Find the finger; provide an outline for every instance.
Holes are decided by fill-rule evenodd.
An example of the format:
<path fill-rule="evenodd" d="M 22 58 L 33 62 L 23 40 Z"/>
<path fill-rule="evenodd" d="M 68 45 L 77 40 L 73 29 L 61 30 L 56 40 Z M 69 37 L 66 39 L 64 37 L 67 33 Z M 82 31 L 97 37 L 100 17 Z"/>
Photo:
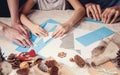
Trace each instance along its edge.
<path fill-rule="evenodd" d="M 59 31 L 58 29 L 53 32 L 52 37 L 54 37 L 55 39 L 55 37 Z"/>
<path fill-rule="evenodd" d="M 26 43 L 25 39 L 27 39 L 23 36 L 19 36 L 18 39 L 23 45 L 27 47 L 28 46 L 30 46 Z"/>
<path fill-rule="evenodd" d="M 108 10 L 107 9 L 103 12 L 102 17 L 102 21 L 105 22 L 106 22 L 107 17 L 108 13 Z"/>
<path fill-rule="evenodd" d="M 65 33 L 65 31 L 63 31 L 60 35 L 61 38 Z"/>
<path fill-rule="evenodd" d="M 25 39 L 25 40 L 29 47 L 33 45 L 33 44 L 29 39 Z"/>
<path fill-rule="evenodd" d="M 96 5 L 92 5 L 93 9 L 95 13 L 95 18 L 96 20 L 100 20 L 99 15 L 99 13 L 97 9 L 98 9 Z"/>
<path fill-rule="evenodd" d="M 52 32 L 52 37 L 53 37 L 59 32 L 60 28 L 59 25 L 53 33 Z"/>
<path fill-rule="evenodd" d="M 112 17 L 115 15 L 115 11 L 113 10 L 109 12 L 108 17 L 106 21 L 106 23 L 110 23 Z"/>
<path fill-rule="evenodd" d="M 20 24 L 20 28 L 25 35 L 28 35 L 28 33 L 26 29 L 21 25 Z"/>
<path fill-rule="evenodd" d="M 56 38 L 60 37 L 60 36 L 63 31 L 61 30 L 59 31 L 58 31 L 56 35 L 53 37 Z"/>
<path fill-rule="evenodd" d="M 96 20 L 96 17 L 95 12 L 93 8 L 93 6 L 91 6 L 90 10 L 92 15 L 95 20 Z"/>
<path fill-rule="evenodd" d="M 116 13 L 114 17 L 110 23 L 114 23 L 117 19 L 119 15 L 119 11 L 116 11 Z"/>
<path fill-rule="evenodd" d="M 42 32 L 43 31 L 38 31 L 36 34 L 40 36 L 41 35 L 45 37 L 48 36 L 48 33 Z"/>
<path fill-rule="evenodd" d="M 24 39 L 21 41 L 26 47 L 30 47 L 30 46 L 26 41 L 26 39 Z"/>
<path fill-rule="evenodd" d="M 39 29 L 38 32 L 39 36 L 40 34 L 43 35 L 44 37 L 48 36 L 48 32 L 43 29 Z"/>
<path fill-rule="evenodd" d="M 34 33 L 35 36 L 39 37 L 40 35 L 38 33 Z"/>
<path fill-rule="evenodd" d="M 16 39 L 17 40 L 12 41 L 20 45 L 21 46 L 25 47 L 24 44 L 20 41 Z"/>
<path fill-rule="evenodd" d="M 88 18 L 92 18 L 89 8 L 86 9 L 86 10 Z"/>
<path fill-rule="evenodd" d="M 101 19 L 101 15 L 102 11 L 100 5 L 97 5 L 98 14 L 99 18 L 99 21 Z"/>
<path fill-rule="evenodd" d="M 28 30 L 28 34 L 29 40 L 31 36 Z"/>

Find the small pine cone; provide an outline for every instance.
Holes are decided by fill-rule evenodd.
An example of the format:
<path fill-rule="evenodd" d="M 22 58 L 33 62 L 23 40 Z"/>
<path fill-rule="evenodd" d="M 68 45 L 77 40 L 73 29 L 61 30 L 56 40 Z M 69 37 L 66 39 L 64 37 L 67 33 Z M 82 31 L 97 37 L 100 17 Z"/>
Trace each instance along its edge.
<path fill-rule="evenodd" d="M 50 75 L 58 75 L 58 71 L 59 71 L 58 67 L 54 66 L 51 68 Z"/>
<path fill-rule="evenodd" d="M 0 47 L 0 62 L 4 61 L 5 59 L 3 56 L 1 49 Z"/>
<path fill-rule="evenodd" d="M 115 58 L 118 68 L 119 66 L 120 68 L 120 49 L 117 54 L 116 60 Z"/>
<path fill-rule="evenodd" d="M 19 68 L 19 66 L 22 61 L 18 59 L 17 59 L 15 54 L 10 54 L 8 57 L 7 61 L 11 64 L 13 69 Z"/>

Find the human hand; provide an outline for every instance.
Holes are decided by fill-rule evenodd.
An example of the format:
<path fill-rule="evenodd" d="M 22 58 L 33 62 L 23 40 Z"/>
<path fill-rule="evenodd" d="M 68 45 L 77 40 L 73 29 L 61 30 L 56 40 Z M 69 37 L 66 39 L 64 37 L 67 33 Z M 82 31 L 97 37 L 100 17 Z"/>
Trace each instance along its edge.
<path fill-rule="evenodd" d="M 116 22 L 118 17 L 120 16 L 120 10 L 116 7 L 118 6 L 116 6 L 112 7 L 106 8 L 102 14 L 102 21 L 106 23 L 111 23 L 109 24 Z"/>
<path fill-rule="evenodd" d="M 16 29 L 8 26 L 5 26 L 3 30 L 4 35 L 9 39 L 14 42 L 24 47 L 29 47 L 33 45 L 31 41 L 30 41 L 28 37 L 25 37 L 23 33 Z"/>
<path fill-rule="evenodd" d="M 99 4 L 98 4 L 89 3 L 85 5 L 86 9 L 87 15 L 89 18 L 94 18 L 96 20 L 100 20 L 101 18 L 101 12 L 102 14 L 101 8 Z"/>
<path fill-rule="evenodd" d="M 23 36 L 24 34 L 24 37 L 30 38 L 30 34 L 27 29 L 28 28 L 22 27 L 24 26 L 19 23 L 16 24 L 12 25 L 13 28 L 18 30 Z"/>
<path fill-rule="evenodd" d="M 59 25 L 53 33 L 52 35 L 54 38 L 61 37 L 71 29 L 72 27 L 70 24 L 66 23 Z"/>
<path fill-rule="evenodd" d="M 34 35 L 39 36 L 41 35 L 45 37 L 48 36 L 48 32 L 38 25 L 32 25 L 30 28 L 31 31 Z"/>

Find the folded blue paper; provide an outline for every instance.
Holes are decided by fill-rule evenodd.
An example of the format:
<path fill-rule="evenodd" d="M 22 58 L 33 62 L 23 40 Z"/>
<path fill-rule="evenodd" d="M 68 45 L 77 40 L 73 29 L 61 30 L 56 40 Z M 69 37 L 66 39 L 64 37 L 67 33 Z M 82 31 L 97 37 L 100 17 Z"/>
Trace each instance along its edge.
<path fill-rule="evenodd" d="M 92 22 L 100 23 L 104 23 L 104 22 L 92 19 L 88 18 L 85 18 L 85 21 Z"/>
<path fill-rule="evenodd" d="M 85 46 L 87 46 L 93 43 L 103 39 L 103 38 L 107 37 L 115 32 L 105 27 L 102 27 L 94 31 L 84 35 L 77 38 L 76 39 L 77 41 Z"/>
<path fill-rule="evenodd" d="M 50 19 L 45 22 L 41 24 L 41 27 L 45 29 L 46 31 L 50 32 L 54 31 L 58 24 L 59 26 L 60 23 L 54 20 Z M 53 38 L 51 38 L 46 42 L 43 41 L 43 37 L 41 37 L 41 38 L 37 43 L 33 44 L 35 45 L 31 48 L 34 49 L 36 53 L 38 52 L 43 48 L 51 41 L 52 41 Z M 16 48 L 17 51 L 21 52 L 25 52 L 29 51 L 30 48 L 18 46 L 20 47 Z M 33 43 L 36 39 L 36 36 L 31 33 L 31 40 Z M 49 24 L 48 25 L 48 23 L 49 23 Z"/>

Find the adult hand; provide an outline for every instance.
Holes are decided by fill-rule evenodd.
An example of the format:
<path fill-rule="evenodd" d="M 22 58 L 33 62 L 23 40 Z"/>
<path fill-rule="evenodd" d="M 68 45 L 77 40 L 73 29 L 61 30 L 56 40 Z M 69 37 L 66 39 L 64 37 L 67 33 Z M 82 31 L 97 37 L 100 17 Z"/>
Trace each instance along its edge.
<path fill-rule="evenodd" d="M 32 43 L 29 39 L 29 38 L 24 35 L 24 33 L 14 28 L 7 26 L 5 26 L 3 31 L 5 36 L 12 41 L 24 47 L 28 47 L 32 46 Z"/>
<path fill-rule="evenodd" d="M 26 28 L 22 25 L 19 23 L 12 25 L 13 28 L 18 30 L 21 34 L 28 38 L 30 38 L 30 34 L 28 30 L 26 29 L 28 28 Z"/>
<path fill-rule="evenodd" d="M 101 8 L 99 4 L 98 4 L 89 3 L 85 5 L 86 9 L 87 15 L 89 18 L 94 18 L 96 20 L 100 20 L 101 18 L 101 12 L 102 14 Z"/>
<path fill-rule="evenodd" d="M 106 23 L 113 23 L 117 21 L 117 19 L 120 15 L 120 10 L 116 7 L 118 6 L 116 6 L 112 7 L 106 8 L 102 14 L 102 21 Z"/>
<path fill-rule="evenodd" d="M 70 24 L 66 23 L 59 25 L 53 33 L 52 35 L 54 38 L 61 37 L 71 29 L 72 27 Z"/>
<path fill-rule="evenodd" d="M 48 36 L 48 32 L 38 25 L 34 25 L 30 27 L 31 32 L 35 35 L 38 36 L 42 35 L 43 36 L 45 37 Z"/>

